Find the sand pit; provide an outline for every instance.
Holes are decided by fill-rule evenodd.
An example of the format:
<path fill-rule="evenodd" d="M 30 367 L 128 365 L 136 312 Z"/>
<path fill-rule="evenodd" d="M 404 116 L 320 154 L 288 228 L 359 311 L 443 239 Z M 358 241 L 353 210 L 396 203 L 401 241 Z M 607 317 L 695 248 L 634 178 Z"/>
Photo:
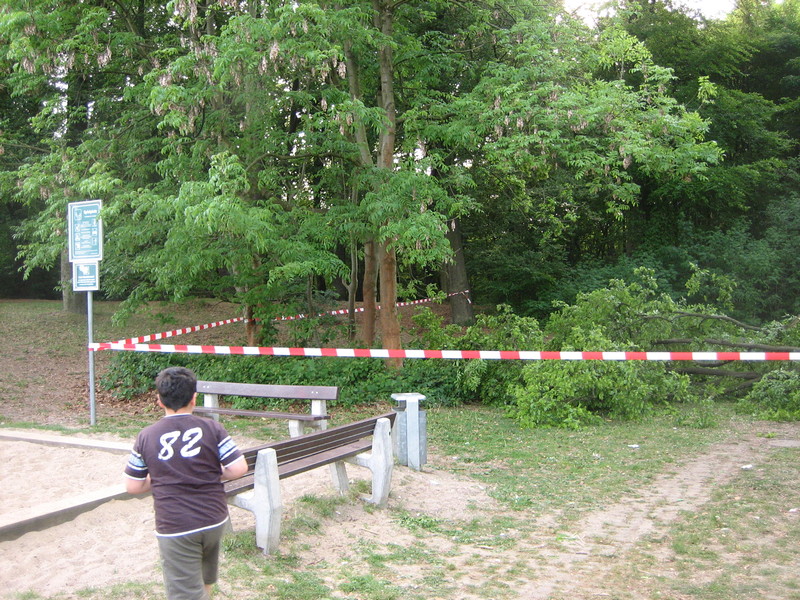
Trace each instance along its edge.
<path fill-rule="evenodd" d="M 0 542 L 0 581 L 4 582 L 0 598 L 11 598 L 23 592 L 32 592 L 45 597 L 60 594 L 70 597 L 86 587 L 102 588 L 127 582 L 161 583 L 158 553 L 153 533 L 154 523 L 151 497 L 109 501 L 62 524 L 23 534 L 16 539 Z M 16 472 L 5 476 L 0 495 L 4 514 L 61 498 L 74 496 L 82 490 L 101 489 L 117 485 L 122 489 L 122 474 L 127 455 L 65 446 L 57 447 L 33 443 L 0 439 L 0 458 Z M 478 483 L 460 480 L 445 472 L 415 472 L 401 466 L 395 470 L 390 506 L 400 506 L 411 497 L 417 507 L 453 517 L 494 504 Z M 324 495 L 333 493 L 327 469 L 321 468 L 281 481 L 286 515 L 291 516 L 292 506 L 303 494 Z M 379 538 L 398 535 L 382 510 L 372 514 L 358 515 L 360 530 L 368 530 Z M 234 530 L 253 530 L 254 524 L 252 513 L 230 506 Z M 346 547 L 349 533 L 346 527 L 325 539 L 326 548 Z M 368 479 L 368 470 L 348 464 L 351 479 Z M 251 443 L 239 440 L 240 445 L 246 447 Z M 363 512 L 362 508 L 354 505 L 354 511 Z"/>

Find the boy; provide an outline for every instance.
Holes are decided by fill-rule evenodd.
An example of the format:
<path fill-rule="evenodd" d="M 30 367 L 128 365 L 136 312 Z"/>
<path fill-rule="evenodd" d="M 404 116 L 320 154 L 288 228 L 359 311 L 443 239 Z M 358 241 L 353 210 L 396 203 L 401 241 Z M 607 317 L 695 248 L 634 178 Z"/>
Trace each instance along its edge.
<path fill-rule="evenodd" d="M 243 476 L 247 470 L 246 460 L 223 427 L 217 421 L 192 415 L 196 402 L 196 377 L 191 370 L 181 367 L 171 367 L 162 371 L 156 378 L 159 405 L 165 410 L 165 416 L 139 433 L 125 469 L 126 489 L 131 495 L 153 491 L 156 531 L 168 600 L 208 600 L 212 586 L 216 581 L 220 543 L 229 515 L 222 481 Z"/>

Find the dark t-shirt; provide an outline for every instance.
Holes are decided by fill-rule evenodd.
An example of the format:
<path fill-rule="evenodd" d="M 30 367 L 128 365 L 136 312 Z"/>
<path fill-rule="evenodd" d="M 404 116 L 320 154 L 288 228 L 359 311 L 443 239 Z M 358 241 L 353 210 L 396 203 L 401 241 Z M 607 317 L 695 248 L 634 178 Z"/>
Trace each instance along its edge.
<path fill-rule="evenodd" d="M 165 536 L 186 534 L 222 523 L 228 516 L 227 502 L 221 478 L 221 468 L 230 464 L 241 456 L 241 452 L 222 426 L 213 420 L 188 414 L 168 415 L 142 430 L 138 435 L 125 470 L 126 475 L 134 479 L 143 479 L 149 474 L 151 478 L 157 535 Z"/>

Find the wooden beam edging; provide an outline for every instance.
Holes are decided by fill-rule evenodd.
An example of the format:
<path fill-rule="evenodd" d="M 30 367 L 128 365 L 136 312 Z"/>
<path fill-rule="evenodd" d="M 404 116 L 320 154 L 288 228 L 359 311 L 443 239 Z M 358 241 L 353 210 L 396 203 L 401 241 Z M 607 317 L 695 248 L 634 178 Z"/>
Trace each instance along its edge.
<path fill-rule="evenodd" d="M 122 484 L 117 484 L 97 490 L 35 506 L 0 515 L 0 542 L 14 540 L 29 532 L 40 531 L 64 523 L 109 501 L 119 499 L 123 500 L 135 498 L 126 492 Z"/>

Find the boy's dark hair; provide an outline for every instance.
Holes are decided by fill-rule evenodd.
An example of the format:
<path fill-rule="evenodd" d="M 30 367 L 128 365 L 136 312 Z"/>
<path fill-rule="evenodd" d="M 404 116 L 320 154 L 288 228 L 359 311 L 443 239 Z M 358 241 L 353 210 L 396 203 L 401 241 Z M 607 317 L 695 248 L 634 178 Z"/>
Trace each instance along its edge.
<path fill-rule="evenodd" d="M 172 410 L 178 410 L 188 405 L 196 391 L 196 385 L 197 379 L 194 373 L 190 369 L 183 367 L 170 367 L 161 371 L 156 378 L 155 382 L 159 397 L 162 403 L 168 408 Z"/>

